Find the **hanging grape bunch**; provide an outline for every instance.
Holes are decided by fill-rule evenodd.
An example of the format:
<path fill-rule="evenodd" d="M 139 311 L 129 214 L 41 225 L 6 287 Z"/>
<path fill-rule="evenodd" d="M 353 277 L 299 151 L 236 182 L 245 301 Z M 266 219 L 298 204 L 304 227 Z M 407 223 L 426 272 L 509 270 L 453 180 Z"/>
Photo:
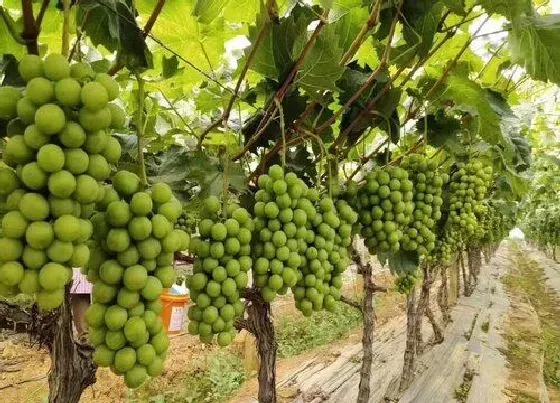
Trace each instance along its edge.
<path fill-rule="evenodd" d="M 353 206 L 359 214 L 359 220 L 361 227 L 361 233 L 364 238 L 366 246 L 373 255 L 378 252 L 397 252 L 400 248 L 400 243 L 404 229 L 412 219 L 414 210 L 414 200 L 413 185 L 404 169 L 394 166 L 383 168 L 376 167 L 366 176 L 365 180 L 359 187 L 356 197 L 352 199 Z"/>
<path fill-rule="evenodd" d="M 169 341 L 160 316 L 163 307 L 160 297 L 163 289 L 173 286 L 175 274 L 173 268 L 174 252 L 188 249 L 190 238 L 184 231 L 173 229 L 182 209 L 181 204 L 175 199 L 169 186 L 163 183 L 153 185 L 150 192 L 140 190 L 141 185 L 138 176 L 126 171 L 119 171 L 112 179 L 113 187 L 106 190 L 104 199 L 100 203 L 100 209 L 106 209 L 93 215 L 92 220 L 97 247 L 90 262 L 88 276 L 94 280 L 92 295 L 93 304 L 87 309 L 86 318 L 89 328 L 90 343 L 95 346 L 94 361 L 101 367 L 110 367 L 114 373 L 124 376 L 125 384 L 132 389 L 140 386 L 147 377 L 161 374 Z"/>
<path fill-rule="evenodd" d="M 8 140 L 3 153 L 4 166 L 0 167 L 0 195 L 5 199 L 7 212 L 2 221 L 2 235 L 0 242 L 0 293 L 11 294 L 19 292 L 36 296 L 38 306 L 43 310 L 51 310 L 61 305 L 64 297 L 64 287 L 72 278 L 72 267 L 82 267 L 88 262 L 90 251 L 87 244 L 92 232 L 91 223 L 87 220 L 94 211 L 95 202 L 104 197 L 104 188 L 99 184 L 110 176 L 111 168 L 120 158 L 121 148 L 117 140 L 110 135 L 110 129 L 122 127 L 125 122 L 125 114 L 117 104 L 109 103 L 119 96 L 119 85 L 106 74 L 95 74 L 89 65 L 84 63 L 69 64 L 62 55 L 52 54 L 43 59 L 34 55 L 24 56 L 18 66 L 19 73 L 26 82 L 26 88 L 0 87 L 0 119 L 11 119 L 8 130 L 11 136 Z"/>
<path fill-rule="evenodd" d="M 254 225 L 251 217 L 247 210 L 231 202 L 222 212 L 222 205 L 215 196 L 205 200 L 199 224 L 200 239 L 194 237 L 192 251 L 196 258 L 189 286 L 191 297 L 195 304 L 190 307 L 188 315 L 190 320 L 188 329 L 191 334 L 198 335 L 203 342 L 211 344 L 216 334 L 219 346 L 228 346 L 235 336 L 234 320 L 243 314 L 244 308 L 239 292 L 248 286 L 248 273 L 252 265 L 250 242 Z"/>
<path fill-rule="evenodd" d="M 485 210 L 484 200 L 492 179 L 492 168 L 489 166 L 483 168 L 482 163 L 470 161 L 466 164 L 457 166 L 459 168 L 451 177 L 449 185 L 450 190 L 449 205 L 449 214 L 442 239 L 436 246 L 444 262 L 450 262 L 455 252 L 474 234 L 477 227 L 477 214 L 482 214 Z"/>
<path fill-rule="evenodd" d="M 338 200 L 334 202 L 332 198 L 324 196 L 319 202 L 315 213 L 311 219 L 307 246 L 304 262 L 300 270 L 302 274 L 293 290 L 295 301 L 295 306 L 306 316 L 310 316 L 313 311 L 319 311 L 323 309 L 330 311 L 334 310 L 336 301 L 340 300 L 342 284 L 342 274 L 350 264 L 349 250 L 352 240 L 352 226 L 359 218 L 345 200 Z"/>
<path fill-rule="evenodd" d="M 483 167 L 481 162 L 475 162 L 471 161 L 466 164 L 458 167 L 460 169 L 452 175 L 450 186 L 451 191 L 449 211 L 449 218 L 452 225 L 459 226 L 462 230 L 464 234 L 468 236 L 473 234 L 476 228 L 477 222 L 476 214 L 482 213 L 484 209 L 484 205 L 483 201 L 485 198 L 492 179 L 492 168 L 489 166 Z"/>
<path fill-rule="evenodd" d="M 303 256 L 307 249 L 307 243 L 313 241 L 313 232 L 310 227 L 311 220 L 315 217 L 315 208 L 313 204 L 318 198 L 318 192 L 308 189 L 307 185 L 293 173 L 284 174 L 284 170 L 279 165 L 272 165 L 269 170 L 268 174 L 261 175 L 258 180 L 259 190 L 256 194 L 256 203 L 254 207 L 255 219 L 256 242 L 253 253 L 254 261 L 255 285 L 261 288 L 264 301 L 271 302 L 277 294 L 285 294 L 288 288 L 295 286 L 302 273 L 298 270 L 303 264 Z"/>
<path fill-rule="evenodd" d="M 191 212 L 183 210 L 175 225 L 175 228 L 182 230 L 190 234 L 196 231 L 197 223 L 197 219 L 196 215 Z"/>
<path fill-rule="evenodd" d="M 444 181 L 444 176 L 437 173 L 437 164 L 429 159 L 425 155 L 413 154 L 405 158 L 401 166 L 408 172 L 408 176 L 414 185 L 414 209 L 413 218 L 408 226 L 405 230 L 402 239 L 402 246 L 404 250 L 411 251 L 417 251 L 420 256 L 427 256 L 435 247 L 436 236 L 434 232 L 435 225 L 442 218 L 441 207 L 443 203 L 442 194 L 442 188 Z"/>

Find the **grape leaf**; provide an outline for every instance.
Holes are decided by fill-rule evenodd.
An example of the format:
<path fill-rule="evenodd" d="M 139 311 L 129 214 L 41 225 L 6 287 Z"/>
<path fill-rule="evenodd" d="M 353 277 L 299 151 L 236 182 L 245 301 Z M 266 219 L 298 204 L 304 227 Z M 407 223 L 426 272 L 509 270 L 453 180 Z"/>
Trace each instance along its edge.
<path fill-rule="evenodd" d="M 150 183 L 164 182 L 169 184 L 176 193 L 182 194 L 184 198 L 189 198 L 196 194 L 201 200 L 211 195 L 219 195 L 223 192 L 224 180 L 224 167 L 218 158 L 199 151 L 190 151 L 180 146 L 173 146 L 167 150 L 154 155 L 147 155 L 145 162 Z M 246 174 L 239 163 L 230 163 L 228 168 L 229 184 L 230 191 L 241 193 L 247 189 L 246 180 Z"/>
<path fill-rule="evenodd" d="M 401 93 L 399 88 L 392 88 L 384 93 L 378 100 L 375 105 L 369 113 L 361 117 L 348 134 L 348 144 L 352 145 L 356 143 L 366 129 L 371 128 L 379 127 L 386 131 L 390 135 L 393 142 L 397 142 L 400 130 L 400 123 L 396 109 L 400 100 Z M 341 90 L 339 97 L 341 103 L 346 103 L 358 90 L 366 81 L 370 77 L 371 72 L 361 69 L 355 62 L 348 66 L 337 85 Z M 354 120 L 358 118 L 362 111 L 370 101 L 377 96 L 380 91 L 384 88 L 388 78 L 387 72 L 379 74 L 377 82 L 370 88 L 364 92 L 348 111 L 343 114 L 341 125 L 341 132 L 351 125 Z"/>
<path fill-rule="evenodd" d="M 25 54 L 25 47 L 21 44 L 15 41 L 10 32 L 6 24 L 8 23 L 13 25 L 17 28 L 16 22 L 12 18 L 8 12 L 8 10 L 2 6 L 0 6 L 1 10 L 0 11 L 0 54 L 12 54 L 19 58 Z"/>
<path fill-rule="evenodd" d="M 251 63 L 251 69 L 261 74 L 266 77 L 278 82 L 282 81 L 292 66 L 307 41 L 307 27 L 316 17 L 312 10 L 298 4 L 288 16 L 281 19 L 279 23 L 271 23 L 269 19 L 268 12 L 264 6 L 261 9 L 256 25 L 249 27 L 249 38 L 251 43 L 255 43 L 258 36 L 266 24 L 271 24 L 271 25 L 256 52 Z M 245 59 L 239 65 L 244 65 L 247 56 L 252 48 L 247 48 Z"/>
<path fill-rule="evenodd" d="M 18 70 L 18 62 L 13 54 L 3 54 L 2 59 L 0 62 L 0 76 L 4 76 L 2 80 L 1 85 L 6 86 L 10 86 L 21 87 L 25 86 L 25 82 L 21 77 Z"/>
<path fill-rule="evenodd" d="M 392 253 L 385 253 L 381 252 L 377 254 L 378 259 L 382 266 L 388 265 L 392 273 L 396 275 L 401 275 L 413 273 L 417 270 L 419 263 L 419 258 L 418 254 L 414 251 L 414 252 L 399 250 L 398 252 Z"/>
<path fill-rule="evenodd" d="M 327 90 L 336 91 L 336 82 L 344 72 L 344 68 L 339 63 L 343 55 L 343 50 L 338 44 L 336 30 L 324 30 L 317 39 L 314 46 L 307 56 L 295 80 L 295 83 L 310 93 L 320 93 Z"/>
<path fill-rule="evenodd" d="M 329 10 L 328 21 L 331 23 L 336 22 L 347 15 L 347 14 L 351 13 L 356 9 L 358 9 L 364 5 L 362 0 L 319 0 L 318 2 L 324 10 Z"/>
<path fill-rule="evenodd" d="M 509 38 L 511 50 L 512 61 L 524 67 L 532 78 L 546 82 L 549 81 L 558 84 L 560 83 L 560 47 L 558 43 L 558 38 L 560 38 L 560 14 L 540 16 L 525 16 L 517 18 L 512 22 L 512 30 Z"/>
<path fill-rule="evenodd" d="M 198 21 L 204 24 L 209 24 L 220 15 L 222 11 L 229 1 L 230 0 L 197 0 L 192 14 L 198 17 Z"/>
<path fill-rule="evenodd" d="M 162 62 L 162 77 L 165 78 L 169 78 L 174 76 L 178 70 L 179 62 L 179 61 L 176 55 L 172 55 L 172 56 L 168 58 L 164 56 L 163 55 Z"/>
<path fill-rule="evenodd" d="M 529 15 L 533 14 L 533 8 L 530 0 L 480 0 L 478 3 L 484 7 L 489 13 L 497 13 L 502 15 L 506 17 L 511 20 L 518 16 L 524 15 Z"/>
<path fill-rule="evenodd" d="M 402 10 L 404 18 L 403 36 L 409 47 L 414 47 L 416 50 L 415 54 L 420 58 L 424 57 L 428 53 L 432 46 L 443 11 L 444 7 L 442 3 L 431 0 L 407 0 L 403 3 Z"/>
<path fill-rule="evenodd" d="M 143 69 L 152 67 L 151 54 L 145 42 L 142 31 L 136 22 L 133 10 L 122 0 L 83 0 L 78 3 L 77 23 L 82 26 L 82 30 L 87 34 L 94 45 L 101 45 L 112 52 L 117 52 L 117 56 L 128 69 Z"/>
<path fill-rule="evenodd" d="M 433 114 L 420 118 L 417 122 L 416 127 L 419 133 L 427 132 L 428 142 L 431 146 L 438 148 L 442 147 L 449 153 L 453 155 L 464 155 L 466 151 L 461 142 L 458 136 L 461 130 L 461 122 L 457 119 L 451 116 L 447 116 L 444 109 L 440 108 Z M 427 123 L 427 130 L 425 127 Z"/>
<path fill-rule="evenodd" d="M 237 0 L 235 1 L 228 1 L 223 12 L 224 17 L 228 22 L 237 23 L 253 23 L 258 13 L 260 8 L 263 3 L 261 0 Z"/>
<path fill-rule="evenodd" d="M 465 6 L 465 1 L 463 0 L 441 0 L 444 4 L 452 13 L 463 16 L 466 15 Z"/>
<path fill-rule="evenodd" d="M 174 92 L 173 87 L 189 89 L 207 79 L 200 71 L 212 77 L 217 77 L 216 71 L 223 60 L 225 43 L 239 33 L 239 24 L 227 24 L 223 17 L 215 18 L 210 24 L 203 24 L 198 21 L 197 17 L 192 15 L 195 1 L 168 1 L 163 8 L 151 32 L 153 39 L 157 42 L 150 47 L 154 53 L 159 55 L 163 54 L 178 53 L 185 61 L 186 67 L 181 73 L 176 75 L 168 82 L 158 84 L 159 89 L 168 86 L 163 92 Z M 153 0 L 136 0 L 135 4 L 138 11 L 143 20 L 147 20 L 153 11 L 154 5 Z"/>
<path fill-rule="evenodd" d="M 430 96 L 430 100 L 436 105 L 447 106 L 452 105 L 453 109 L 469 114 L 475 117 L 475 127 L 471 129 L 472 134 L 479 134 L 483 140 L 493 145 L 506 143 L 501 130 L 499 117 L 490 101 L 488 92 L 477 83 L 466 76 L 464 71 L 459 70 L 448 76 L 444 85 L 440 85 Z"/>
<path fill-rule="evenodd" d="M 328 25 L 324 30 L 334 30 L 338 39 L 338 45 L 342 48 L 344 52 L 348 50 L 354 40 L 358 35 L 364 23 L 369 17 L 369 10 L 365 7 L 353 7 L 335 22 Z"/>

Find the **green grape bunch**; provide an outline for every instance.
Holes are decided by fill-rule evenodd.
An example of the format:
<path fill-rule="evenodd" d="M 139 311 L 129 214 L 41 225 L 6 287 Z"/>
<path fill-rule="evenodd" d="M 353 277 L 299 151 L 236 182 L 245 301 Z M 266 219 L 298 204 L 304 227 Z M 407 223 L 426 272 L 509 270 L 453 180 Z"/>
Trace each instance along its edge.
<path fill-rule="evenodd" d="M 453 225 L 457 225 L 461 227 L 466 235 L 470 235 L 474 233 L 477 223 L 477 219 L 476 214 L 480 214 L 484 212 L 485 208 L 484 199 L 485 199 L 492 180 L 492 166 L 483 167 L 482 163 L 478 161 L 475 162 L 471 161 L 459 167 L 458 171 L 452 175 L 450 185 L 451 194 L 449 200 L 449 219 Z"/>
<path fill-rule="evenodd" d="M 188 315 L 190 320 L 188 329 L 191 334 L 196 335 L 205 343 L 212 343 L 216 334 L 218 345 L 223 346 L 229 345 L 235 336 L 234 320 L 243 315 L 244 309 L 240 292 L 248 286 L 249 272 L 252 266 L 251 251 L 251 243 L 254 224 L 251 216 L 247 210 L 234 203 L 228 203 L 224 208 L 216 197 L 212 196 L 204 201 L 198 228 L 200 238 L 193 238 L 191 250 L 196 257 L 193 269 L 193 275 L 189 282 L 191 297 L 194 303 L 189 309 Z"/>
<path fill-rule="evenodd" d="M 408 176 L 414 185 L 414 201 L 415 207 L 412 219 L 408 227 L 404 232 L 402 239 L 402 246 L 404 250 L 411 251 L 417 251 L 420 256 L 426 256 L 435 249 L 436 236 L 434 232 L 436 224 L 442 217 L 441 208 L 443 203 L 442 194 L 442 187 L 446 178 L 437 172 L 437 164 L 424 155 L 418 154 L 412 154 L 405 158 L 401 166 L 408 172 Z"/>
<path fill-rule="evenodd" d="M 175 225 L 175 229 L 180 229 L 186 232 L 191 234 L 195 232 L 198 224 L 198 220 L 196 215 L 192 212 L 183 210 Z"/>
<path fill-rule="evenodd" d="M 6 130 L 7 139 L 0 168 L 0 198 L 6 211 L 2 221 L 2 234 L 0 241 L 0 295 L 11 295 L 22 293 L 35 297 L 40 310 L 48 311 L 59 307 L 63 302 L 65 285 L 72 281 L 72 267 L 85 267 L 91 254 L 88 242 L 92 234 L 92 226 L 89 220 L 95 209 L 96 202 L 104 198 L 105 188 L 102 184 L 111 175 L 112 166 L 120 160 L 121 146 L 110 130 L 124 127 L 126 120 L 125 112 L 115 102 L 119 95 L 119 84 L 105 73 L 95 73 L 90 65 L 85 63 L 69 64 L 63 55 L 51 54 L 43 59 L 35 55 L 24 55 L 18 66 L 19 74 L 26 83 L 25 89 L 7 86 L 0 87 L 0 119 L 9 121 Z"/>
<path fill-rule="evenodd" d="M 484 167 L 480 161 L 470 161 L 468 163 L 457 165 L 458 170 L 452 174 L 449 184 L 448 215 L 442 237 L 436 246 L 441 257 L 444 262 L 450 262 L 455 252 L 461 248 L 477 230 L 479 217 L 487 211 L 487 207 L 484 201 L 487 196 L 492 180 L 492 168 L 488 166 Z"/>
<path fill-rule="evenodd" d="M 295 305 L 305 316 L 310 316 L 313 311 L 327 310 L 332 312 L 335 308 L 335 302 L 341 299 L 342 275 L 350 263 L 349 247 L 352 241 L 352 227 L 358 220 L 358 215 L 344 199 L 335 201 L 326 195 L 319 202 L 316 208 L 316 213 L 310 222 L 307 239 L 308 246 L 305 252 L 304 263 L 300 269 L 302 275 L 293 289 Z"/>
<path fill-rule="evenodd" d="M 414 208 L 414 191 L 413 183 L 409 180 L 407 171 L 397 166 L 390 166 L 383 168 L 377 167 L 367 174 L 364 181 L 359 185 L 350 185 L 350 194 L 356 194 L 351 199 L 352 206 L 358 212 L 361 229 L 361 234 L 370 253 L 375 254 L 379 252 L 396 252 L 400 250 L 403 231 L 413 218 Z"/>
<path fill-rule="evenodd" d="M 188 249 L 190 242 L 189 234 L 173 228 L 182 210 L 180 202 L 175 198 L 169 186 L 163 183 L 154 184 L 149 191 L 142 191 L 139 177 L 132 172 L 120 171 L 112 179 L 112 186 L 106 186 L 104 197 L 98 204 L 99 211 L 91 218 L 93 226 L 94 248 L 87 270 L 88 279 L 93 283 L 92 302 L 86 313 L 86 319 L 89 329 L 89 341 L 95 347 L 94 362 L 101 367 L 110 367 L 115 374 L 123 376 L 127 387 L 134 388 L 139 386 L 150 376 L 156 376 L 162 373 L 169 341 L 160 313 L 164 307 L 160 297 L 164 289 L 172 286 L 175 282 L 174 253 Z"/>
<path fill-rule="evenodd" d="M 255 219 L 255 243 L 253 252 L 255 285 L 261 289 L 262 295 L 266 302 L 271 302 L 277 294 L 283 295 L 301 279 L 303 273 L 298 269 L 304 265 L 304 256 L 309 243 L 313 242 L 314 234 L 310 224 L 317 214 L 313 203 L 319 201 L 319 193 L 314 189 L 309 189 L 306 184 L 293 173 L 284 173 L 284 169 L 276 164 L 269 168 L 268 174 L 261 175 L 258 179 L 259 189 L 256 194 L 256 203 L 254 207 Z"/>

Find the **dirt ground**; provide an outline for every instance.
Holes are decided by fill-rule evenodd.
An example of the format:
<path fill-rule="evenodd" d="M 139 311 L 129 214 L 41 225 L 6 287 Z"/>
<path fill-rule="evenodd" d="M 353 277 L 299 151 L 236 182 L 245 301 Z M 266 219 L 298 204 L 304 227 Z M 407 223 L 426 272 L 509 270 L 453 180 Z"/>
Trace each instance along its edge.
<path fill-rule="evenodd" d="M 452 312 L 453 321 L 445 330 L 446 341 L 442 345 L 427 346 L 418 364 L 417 376 L 410 388 L 401 398 L 402 402 L 539 402 L 560 402 L 558 389 L 547 384 L 543 373 L 547 371 L 543 333 L 560 327 L 560 314 L 552 302 L 559 302 L 560 267 L 541 253 L 526 246 L 519 250 L 505 243 L 490 264 L 483 267 L 479 284 L 473 296 L 459 298 Z M 277 360 L 278 402 L 327 402 L 354 401 L 357 390 L 358 374 L 361 363 L 361 330 L 350 330 L 343 339 L 296 356 Z M 182 333 L 171 338 L 171 350 L 164 375 L 149 381 L 136 391 L 127 390 L 120 378 L 105 369 L 98 370 L 96 384 L 85 391 L 81 399 L 83 403 L 165 402 L 161 391 L 177 390 L 192 373 L 200 369 L 205 358 L 215 353 L 218 348 L 202 345 L 196 337 Z M 45 402 L 48 395 L 49 356 L 46 352 L 30 345 L 25 336 L 0 334 L 0 402 Z M 380 402 L 399 378 L 405 339 L 404 298 L 395 291 L 376 295 L 376 316 L 372 378 L 372 402 Z M 257 386 L 254 371 L 257 359 L 252 347 L 250 338 L 242 333 L 230 348 L 245 356 L 246 367 L 254 374 L 231 399 L 231 403 L 256 402 Z M 543 289 L 524 289 L 521 283 L 513 281 L 523 274 L 524 265 L 536 270 L 536 280 Z M 274 316 L 298 315 L 289 296 L 277 300 L 273 307 Z M 355 295 L 361 288 L 359 281 L 353 280 L 346 290 L 345 295 Z M 390 285 L 393 280 L 388 274 L 378 274 L 375 278 L 380 285 Z M 430 341 L 432 328 L 425 322 L 423 340 Z M 540 293 L 550 294 L 546 304 L 534 296 Z"/>

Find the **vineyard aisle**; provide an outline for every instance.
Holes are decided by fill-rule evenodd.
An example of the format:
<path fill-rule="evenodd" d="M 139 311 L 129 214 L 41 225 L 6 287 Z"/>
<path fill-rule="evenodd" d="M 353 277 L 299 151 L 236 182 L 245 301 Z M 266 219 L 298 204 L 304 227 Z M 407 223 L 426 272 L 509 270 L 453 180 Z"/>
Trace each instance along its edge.
<path fill-rule="evenodd" d="M 452 310 L 452 321 L 445 330 L 445 340 L 441 345 L 427 346 L 418 363 L 415 381 L 398 401 L 403 402 L 508 402 L 513 395 L 508 366 L 506 334 L 508 330 L 508 323 L 520 307 L 510 302 L 511 296 L 504 282 L 519 262 L 519 257 L 537 262 L 545 277 L 547 285 L 560 294 L 560 265 L 556 265 L 542 253 L 527 246 L 504 242 L 490 262 L 482 267 L 479 282 L 471 297 L 461 297 Z M 297 365 L 279 365 L 278 397 L 280 402 L 328 402 L 355 401 L 358 391 L 361 350 L 361 343 L 336 344 L 326 355 L 324 351 Z M 372 371 L 371 402 L 379 402 L 392 395 L 392 391 L 397 385 L 402 368 L 405 343 L 405 316 L 401 315 L 377 327 L 373 345 L 374 357 Z M 545 402 L 547 398 L 542 373 L 533 374 L 537 380 L 534 392 Z M 426 322 L 423 327 L 425 341 L 431 339 L 431 326 Z M 232 402 L 248 402 L 247 393 L 241 392 Z M 516 294 L 514 300 L 521 298 Z"/>

